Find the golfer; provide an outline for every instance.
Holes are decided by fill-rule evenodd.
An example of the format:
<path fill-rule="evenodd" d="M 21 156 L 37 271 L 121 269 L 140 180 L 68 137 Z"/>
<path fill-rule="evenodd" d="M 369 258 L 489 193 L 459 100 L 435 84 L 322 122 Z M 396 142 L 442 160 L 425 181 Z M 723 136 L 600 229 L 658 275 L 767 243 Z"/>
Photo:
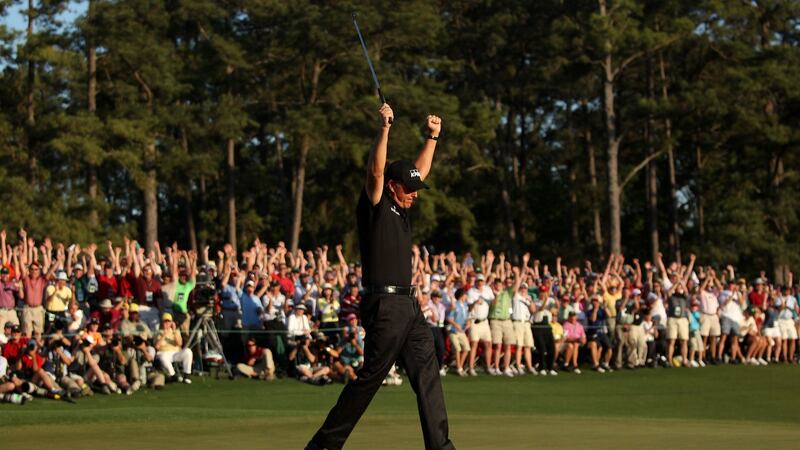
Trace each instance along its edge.
<path fill-rule="evenodd" d="M 438 367 L 431 333 L 416 299 L 415 288 L 411 286 L 412 270 L 411 230 L 408 213 L 421 188 L 428 188 L 423 181 L 429 173 L 437 140 L 441 129 L 441 118 L 431 115 L 427 117 L 428 134 L 423 148 L 415 163 L 403 160 L 393 162 L 383 174 L 387 156 L 388 137 L 394 114 L 387 103 L 379 109 L 382 127 L 368 160 L 365 188 L 361 191 L 357 211 L 357 221 L 365 294 L 360 307 L 362 323 L 366 331 L 364 365 L 358 372 L 358 378 L 345 386 L 337 403 L 330 412 L 325 422 L 309 443 L 307 449 L 340 449 L 357 423 L 396 360 L 404 367 L 416 396 L 426 449 L 455 449 L 448 437 L 448 423 Z"/>

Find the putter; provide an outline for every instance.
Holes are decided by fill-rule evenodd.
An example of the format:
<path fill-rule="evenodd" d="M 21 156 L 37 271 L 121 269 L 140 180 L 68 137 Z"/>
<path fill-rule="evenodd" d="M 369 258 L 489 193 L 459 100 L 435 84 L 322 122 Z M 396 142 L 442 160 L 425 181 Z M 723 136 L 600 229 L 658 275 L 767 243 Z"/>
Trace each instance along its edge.
<path fill-rule="evenodd" d="M 355 27 L 364 55 L 366 59 L 376 88 L 380 99 L 382 104 L 386 103 L 385 97 L 382 93 L 381 86 L 374 68 L 374 66 L 369 54 L 364 40 L 357 22 L 356 17 L 356 13 L 353 13 L 352 15 L 354 27 Z M 389 124 L 393 123 L 393 119 L 389 117 Z"/>

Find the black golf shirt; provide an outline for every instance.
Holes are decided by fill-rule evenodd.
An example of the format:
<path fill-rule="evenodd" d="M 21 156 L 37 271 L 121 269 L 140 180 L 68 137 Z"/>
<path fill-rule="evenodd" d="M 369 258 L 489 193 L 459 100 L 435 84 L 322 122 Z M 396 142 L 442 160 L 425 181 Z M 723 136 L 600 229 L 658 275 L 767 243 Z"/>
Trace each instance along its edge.
<path fill-rule="evenodd" d="M 363 285 L 368 286 L 409 286 L 411 282 L 411 264 L 412 260 L 411 243 L 411 229 L 407 211 L 396 204 L 393 200 L 389 191 L 384 189 L 380 201 L 373 206 L 367 194 L 366 189 L 362 189 L 356 212 L 360 249 L 363 271 Z"/>

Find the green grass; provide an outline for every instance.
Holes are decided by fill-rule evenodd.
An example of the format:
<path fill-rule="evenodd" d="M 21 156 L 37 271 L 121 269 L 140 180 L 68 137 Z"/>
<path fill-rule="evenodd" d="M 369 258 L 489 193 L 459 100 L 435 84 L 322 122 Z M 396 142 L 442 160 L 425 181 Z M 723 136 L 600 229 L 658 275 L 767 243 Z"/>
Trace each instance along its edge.
<path fill-rule="evenodd" d="M 450 375 L 443 379 L 453 441 L 459 449 L 598 448 L 797 448 L 800 437 L 800 415 L 797 411 L 800 370 L 797 366 L 741 367 L 724 366 L 702 369 L 642 370 L 633 372 L 562 374 L 557 377 L 493 377 L 461 378 Z M 145 390 L 131 396 L 98 396 L 79 400 L 77 405 L 38 399 L 27 406 L 0 405 L 1 447 L 12 449 L 43 448 L 73 449 L 95 448 L 148 449 L 175 448 L 302 448 L 336 400 L 342 385 L 316 387 L 284 379 L 273 383 L 244 380 L 230 381 L 196 377 L 193 385 L 172 385 L 160 392 Z M 423 448 L 414 395 L 406 382 L 402 387 L 382 387 L 348 442 L 347 449 L 410 449 Z"/>

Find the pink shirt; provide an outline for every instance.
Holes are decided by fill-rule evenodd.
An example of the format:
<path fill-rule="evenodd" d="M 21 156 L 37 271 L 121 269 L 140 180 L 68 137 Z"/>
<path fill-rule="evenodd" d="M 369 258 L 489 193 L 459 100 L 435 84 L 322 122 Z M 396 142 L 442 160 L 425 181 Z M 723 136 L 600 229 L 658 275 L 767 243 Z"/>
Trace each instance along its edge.
<path fill-rule="evenodd" d="M 719 307 L 719 302 L 716 295 L 705 290 L 701 292 L 701 305 L 702 313 L 710 315 L 717 314 Z"/>
<path fill-rule="evenodd" d="M 25 304 L 30 307 L 37 307 L 42 305 L 44 290 L 47 284 L 47 281 L 45 277 L 41 276 L 35 279 L 29 276 L 23 279 L 24 297 Z"/>
<path fill-rule="evenodd" d="M 573 323 L 566 321 L 563 325 L 565 337 L 567 341 L 578 341 L 586 337 L 584 327 L 578 322 Z"/>

